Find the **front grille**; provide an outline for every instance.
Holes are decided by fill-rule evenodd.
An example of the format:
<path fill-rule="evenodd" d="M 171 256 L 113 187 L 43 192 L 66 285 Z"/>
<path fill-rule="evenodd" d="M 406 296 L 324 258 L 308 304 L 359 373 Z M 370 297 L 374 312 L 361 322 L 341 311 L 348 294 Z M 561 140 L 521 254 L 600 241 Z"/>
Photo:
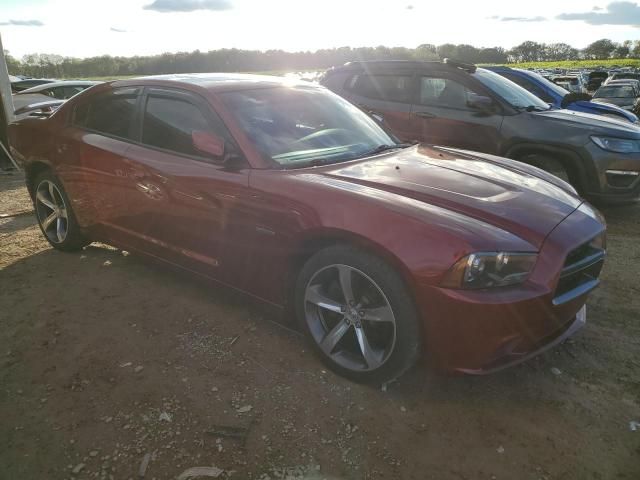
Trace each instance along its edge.
<path fill-rule="evenodd" d="M 565 262 L 555 293 L 553 303 L 559 305 L 567 302 L 591 290 L 597 286 L 600 273 L 604 262 L 605 252 L 603 249 L 595 247 L 589 242 L 575 249 L 569 253 Z"/>

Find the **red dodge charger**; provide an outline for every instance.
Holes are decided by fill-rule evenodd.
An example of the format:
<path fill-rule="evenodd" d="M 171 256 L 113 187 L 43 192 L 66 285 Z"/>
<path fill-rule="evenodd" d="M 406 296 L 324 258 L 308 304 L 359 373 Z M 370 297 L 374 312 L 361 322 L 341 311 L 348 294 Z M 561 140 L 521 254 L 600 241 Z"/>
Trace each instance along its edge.
<path fill-rule="evenodd" d="M 360 109 L 320 86 L 251 75 L 184 74 L 119 81 L 95 86 L 71 99 L 49 117 L 29 117 L 10 125 L 11 153 L 24 165 L 41 230 L 53 247 L 65 251 L 79 250 L 94 239 L 159 259 L 234 288 L 286 312 L 292 312 L 318 354 L 330 368 L 358 382 L 386 382 L 399 376 L 423 356 L 429 364 L 452 372 L 485 373 L 522 361 L 564 340 L 585 324 L 585 298 L 596 287 L 605 256 L 605 223 L 600 214 L 580 198 L 569 184 L 536 168 L 498 157 L 439 146 L 403 144 Z"/>

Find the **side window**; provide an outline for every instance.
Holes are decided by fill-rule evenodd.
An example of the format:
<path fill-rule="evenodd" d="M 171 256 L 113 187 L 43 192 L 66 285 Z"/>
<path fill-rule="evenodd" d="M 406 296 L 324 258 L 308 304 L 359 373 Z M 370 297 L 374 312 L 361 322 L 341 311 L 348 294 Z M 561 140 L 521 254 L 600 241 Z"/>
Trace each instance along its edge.
<path fill-rule="evenodd" d="M 152 94 L 148 96 L 145 109 L 142 136 L 142 142 L 147 145 L 192 156 L 203 156 L 193 145 L 192 136 L 193 131 L 211 131 L 212 129 L 207 120 L 199 108 L 190 102 L 176 98 L 163 97 Z"/>
<path fill-rule="evenodd" d="M 542 100 L 546 102 L 553 102 L 553 98 L 547 94 L 544 90 L 534 83 L 525 78 L 516 75 L 508 74 L 502 75 L 509 80 L 517 84 Z"/>
<path fill-rule="evenodd" d="M 426 105 L 439 107 L 461 109 L 468 109 L 468 102 L 477 94 L 462 84 L 454 80 L 448 78 L 434 77 L 421 77 L 420 84 L 420 92 L 419 101 L 422 105 Z"/>
<path fill-rule="evenodd" d="M 532 83 L 525 79 L 516 75 L 515 75 L 507 73 L 503 74 L 500 74 L 509 80 L 515 83 L 529 91 L 533 93 L 533 90 L 535 87 Z"/>
<path fill-rule="evenodd" d="M 135 116 L 137 98 L 139 89 L 133 88 L 128 88 L 112 91 L 98 96 L 83 104 L 77 106 L 74 112 L 73 124 L 84 128 L 108 135 L 130 140 L 133 140 L 132 129 Z"/>
<path fill-rule="evenodd" d="M 356 74 L 348 80 L 345 89 L 358 95 L 374 99 L 403 103 L 412 103 L 412 77 L 408 75 L 380 75 Z"/>

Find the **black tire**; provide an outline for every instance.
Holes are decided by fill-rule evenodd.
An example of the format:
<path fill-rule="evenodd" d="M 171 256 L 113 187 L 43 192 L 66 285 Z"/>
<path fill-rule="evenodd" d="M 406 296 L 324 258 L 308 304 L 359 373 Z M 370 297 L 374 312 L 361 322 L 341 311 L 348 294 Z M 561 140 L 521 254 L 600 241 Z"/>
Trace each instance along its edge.
<path fill-rule="evenodd" d="M 574 186 L 576 186 L 574 183 L 576 179 L 572 178 L 572 172 L 565 167 L 563 163 L 549 156 L 538 154 L 530 154 L 519 158 L 519 161 L 539 168 L 549 173 Z"/>
<path fill-rule="evenodd" d="M 422 333 L 419 316 L 409 291 L 398 272 L 383 260 L 371 254 L 350 246 L 336 245 L 319 251 L 306 262 L 298 276 L 295 292 L 295 309 L 298 322 L 316 353 L 326 366 L 337 373 L 358 383 L 381 384 L 387 383 L 399 377 L 416 363 L 422 348 Z M 361 368 L 349 368 L 337 361 L 320 347 L 322 334 L 325 340 L 329 337 L 329 331 L 333 331 L 329 325 L 318 326 L 318 321 L 325 321 L 323 312 L 328 316 L 333 315 L 335 322 L 348 321 L 345 307 L 339 311 L 326 311 L 307 299 L 308 288 L 318 288 L 325 283 L 311 284 L 322 275 L 333 276 L 331 269 L 336 268 L 336 279 L 344 266 L 354 273 L 353 298 L 357 297 L 357 283 L 363 293 L 358 301 L 363 306 L 376 296 L 381 302 L 388 301 L 383 308 L 392 310 L 393 328 L 384 322 L 371 322 L 364 316 L 357 325 L 354 320 L 343 335 L 346 348 L 336 353 L 347 358 L 351 355 L 355 358 L 360 352 L 363 364 Z M 365 341 L 367 346 L 373 345 L 376 339 L 381 346 L 391 338 L 391 328 L 393 332 L 393 346 L 380 348 L 384 353 L 384 359 L 380 365 L 370 368 L 359 335 L 366 331 Z M 377 307 L 372 304 L 361 307 L 356 306 L 353 310 L 363 309 L 354 315 L 367 315 Z M 353 338 L 347 338 L 351 331 Z"/>
<path fill-rule="evenodd" d="M 49 169 L 38 175 L 34 182 L 33 199 L 34 207 L 39 226 L 45 238 L 53 248 L 66 252 L 72 252 L 80 250 L 91 242 L 83 234 L 72 209 L 70 201 L 60 181 Z M 55 228 L 51 224 L 45 225 L 46 221 L 52 215 L 60 215 L 54 219 L 56 226 L 59 221 L 64 231 L 64 236 L 58 235 L 59 229 Z M 51 184 L 55 187 L 52 195 L 46 193 L 52 191 Z M 44 197 L 39 196 L 40 192 L 44 192 Z M 52 204 L 47 207 L 46 202 Z"/>

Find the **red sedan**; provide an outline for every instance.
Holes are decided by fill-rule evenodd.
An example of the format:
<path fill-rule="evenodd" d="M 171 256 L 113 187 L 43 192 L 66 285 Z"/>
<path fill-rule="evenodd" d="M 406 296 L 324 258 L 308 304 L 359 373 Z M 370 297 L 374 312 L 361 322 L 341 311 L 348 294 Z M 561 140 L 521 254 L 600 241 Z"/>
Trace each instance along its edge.
<path fill-rule="evenodd" d="M 96 240 L 154 257 L 234 288 L 284 311 L 292 311 L 321 358 L 334 370 L 357 381 L 385 382 L 397 377 L 423 356 L 431 365 L 451 371 L 484 373 L 521 361 L 565 339 L 584 324 L 586 295 L 596 286 L 605 255 L 604 219 L 563 181 L 533 167 L 494 156 L 434 146 L 401 144 L 358 108 L 322 87 L 259 76 L 202 74 L 149 77 L 100 85 L 74 97 L 48 118 L 26 118 L 10 126 L 11 152 L 23 163 L 42 232 L 54 248 L 73 252 Z"/>

